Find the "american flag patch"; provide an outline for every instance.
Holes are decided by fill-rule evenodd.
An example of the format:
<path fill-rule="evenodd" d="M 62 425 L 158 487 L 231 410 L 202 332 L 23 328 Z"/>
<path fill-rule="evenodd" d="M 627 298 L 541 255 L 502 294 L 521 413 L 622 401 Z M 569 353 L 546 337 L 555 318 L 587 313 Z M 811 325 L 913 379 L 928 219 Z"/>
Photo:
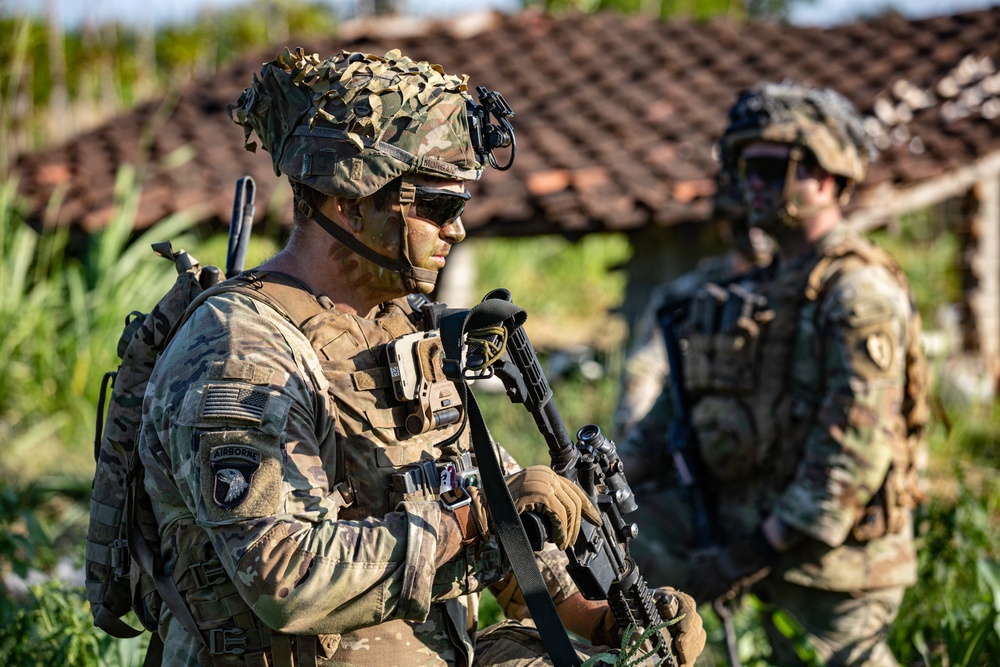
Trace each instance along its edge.
<path fill-rule="evenodd" d="M 231 386 L 209 386 L 204 395 L 201 413 L 202 418 L 247 421 L 257 424 L 261 423 L 269 395 L 263 391 Z"/>

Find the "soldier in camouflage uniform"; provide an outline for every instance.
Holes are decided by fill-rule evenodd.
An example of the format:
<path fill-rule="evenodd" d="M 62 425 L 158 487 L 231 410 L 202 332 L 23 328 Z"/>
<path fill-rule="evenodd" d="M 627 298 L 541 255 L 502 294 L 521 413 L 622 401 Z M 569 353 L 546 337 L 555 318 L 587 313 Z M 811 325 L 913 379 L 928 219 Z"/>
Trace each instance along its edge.
<path fill-rule="evenodd" d="M 455 386 L 442 372 L 442 350 L 428 323 L 433 309 L 406 296 L 431 291 L 451 246 L 465 237 L 460 215 L 468 196 L 464 182 L 480 178 L 484 166 L 469 134 L 467 78 L 446 75 L 439 66 L 410 60 L 394 50 L 383 57 L 345 52 L 327 60 L 288 50 L 261 70 L 230 111 L 247 134 L 255 133 L 275 165 L 293 183 L 295 227 L 286 248 L 264 264 L 203 294 L 158 361 L 145 396 L 139 451 L 158 529 L 161 568 L 175 584 L 194 623 L 187 622 L 169 601 L 159 610 L 166 665 L 383 665 L 546 664 L 537 631 L 516 621 L 526 616 L 524 601 L 496 544 L 482 494 L 470 487 L 468 504 L 457 503 L 449 480 L 474 464 Z M 522 469 L 504 454 L 510 491 L 519 510 L 531 508 L 552 522 L 553 543 L 536 557 L 565 627 L 596 645 L 619 641 L 606 603 L 585 601 L 566 571 L 563 549 L 574 541 L 581 522 L 599 518 L 581 490 L 543 466 Z M 681 664 L 692 664 L 705 639 L 691 598 L 664 588 L 656 593 L 664 617 L 685 616 L 670 630 Z M 410 353 L 420 385 L 435 396 L 437 410 L 430 415 L 425 394 L 400 398 L 389 349 L 397 360 Z M 511 621 L 477 632 L 478 594 L 489 585 Z"/>
<path fill-rule="evenodd" d="M 634 555 L 650 581 L 685 581 L 684 588 L 700 602 L 734 599 L 747 588 L 794 617 L 821 663 L 833 665 L 896 665 L 884 641 L 908 585 L 914 584 L 916 569 L 911 512 L 920 495 L 917 480 L 926 417 L 926 369 L 919 342 L 920 320 L 897 262 L 842 223 L 841 206 L 875 154 L 850 103 L 833 91 L 785 83 L 761 85 L 739 95 L 720 145 L 724 162 L 735 164 L 749 224 L 765 229 L 776 241 L 779 256 L 772 265 L 729 284 L 706 285 L 678 311 L 684 386 L 720 548 L 695 548 L 692 524 L 664 443 L 674 410 L 670 388 L 622 446 L 635 457 L 625 463 L 630 480 L 647 471 L 661 490 L 639 504 L 658 513 L 643 517 Z M 791 641 L 770 625 L 773 665 L 802 665 Z"/>
<path fill-rule="evenodd" d="M 773 242 L 762 229 L 747 227 L 741 211 L 735 215 L 728 214 L 722 222 L 733 246 L 724 254 L 704 257 L 694 269 L 656 287 L 652 292 L 645 308 L 633 327 L 630 344 L 624 364 L 621 389 L 615 415 L 617 434 L 624 435 L 637 425 L 652 407 L 663 390 L 668 376 L 668 365 L 663 337 L 656 320 L 655 312 L 662 304 L 690 297 L 704 284 L 723 282 L 770 263 L 773 255 Z M 715 200 L 716 216 L 722 215 L 722 198 L 717 196 Z"/>

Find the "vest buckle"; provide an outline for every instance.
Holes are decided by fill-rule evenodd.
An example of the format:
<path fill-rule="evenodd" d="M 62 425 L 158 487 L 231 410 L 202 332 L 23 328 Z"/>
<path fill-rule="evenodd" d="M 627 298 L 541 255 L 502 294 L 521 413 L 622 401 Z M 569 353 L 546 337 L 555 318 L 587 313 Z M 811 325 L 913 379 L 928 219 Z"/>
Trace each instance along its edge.
<path fill-rule="evenodd" d="M 124 538 L 118 538 L 112 543 L 111 552 L 111 564 L 113 568 L 115 578 L 118 579 L 129 576 L 131 563 L 128 540 Z"/>
<path fill-rule="evenodd" d="M 209 631 L 209 650 L 212 655 L 239 655 L 245 652 L 244 648 L 247 642 L 242 629 L 236 628 L 216 628 Z"/>
<path fill-rule="evenodd" d="M 194 564 L 191 568 L 192 575 L 198 588 L 206 588 L 215 585 L 224 583 L 227 579 L 226 573 L 221 563 L 217 558 L 207 561 Z"/>

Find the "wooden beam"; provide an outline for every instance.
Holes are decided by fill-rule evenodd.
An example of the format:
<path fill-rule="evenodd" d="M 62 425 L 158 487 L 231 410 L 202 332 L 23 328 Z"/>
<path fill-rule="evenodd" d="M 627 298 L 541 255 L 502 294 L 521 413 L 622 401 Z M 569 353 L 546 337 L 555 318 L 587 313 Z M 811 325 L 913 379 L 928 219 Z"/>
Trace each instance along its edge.
<path fill-rule="evenodd" d="M 899 188 L 886 184 L 880 185 L 864 194 L 855 211 L 847 219 L 848 224 L 862 231 L 869 230 L 888 223 L 906 213 L 922 209 L 949 199 L 961 196 L 976 184 L 1000 178 L 1000 152 L 995 152 L 971 164 L 915 186 Z"/>
<path fill-rule="evenodd" d="M 973 228 L 977 244 L 972 266 L 979 283 L 969 298 L 973 309 L 979 342 L 979 351 L 996 379 L 1000 366 L 1000 177 L 995 177 L 980 181 L 972 189 L 978 205 L 973 222 Z"/>

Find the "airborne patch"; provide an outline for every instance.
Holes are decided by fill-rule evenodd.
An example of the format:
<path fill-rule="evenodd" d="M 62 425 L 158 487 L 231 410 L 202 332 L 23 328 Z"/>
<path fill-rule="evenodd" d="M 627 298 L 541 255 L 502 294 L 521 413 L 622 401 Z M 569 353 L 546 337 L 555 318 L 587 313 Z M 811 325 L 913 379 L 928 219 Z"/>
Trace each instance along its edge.
<path fill-rule="evenodd" d="M 225 509 L 233 509 L 243 502 L 248 496 L 254 476 L 261 464 L 261 454 L 257 448 L 244 445 L 223 445 L 212 448 L 210 455 L 210 463 L 214 478 L 213 501 Z"/>
<path fill-rule="evenodd" d="M 208 419 L 233 420 L 252 423 L 258 426 L 261 422 L 270 396 L 267 392 L 256 389 L 232 385 L 208 385 L 204 393 L 201 408 L 201 417 Z"/>

